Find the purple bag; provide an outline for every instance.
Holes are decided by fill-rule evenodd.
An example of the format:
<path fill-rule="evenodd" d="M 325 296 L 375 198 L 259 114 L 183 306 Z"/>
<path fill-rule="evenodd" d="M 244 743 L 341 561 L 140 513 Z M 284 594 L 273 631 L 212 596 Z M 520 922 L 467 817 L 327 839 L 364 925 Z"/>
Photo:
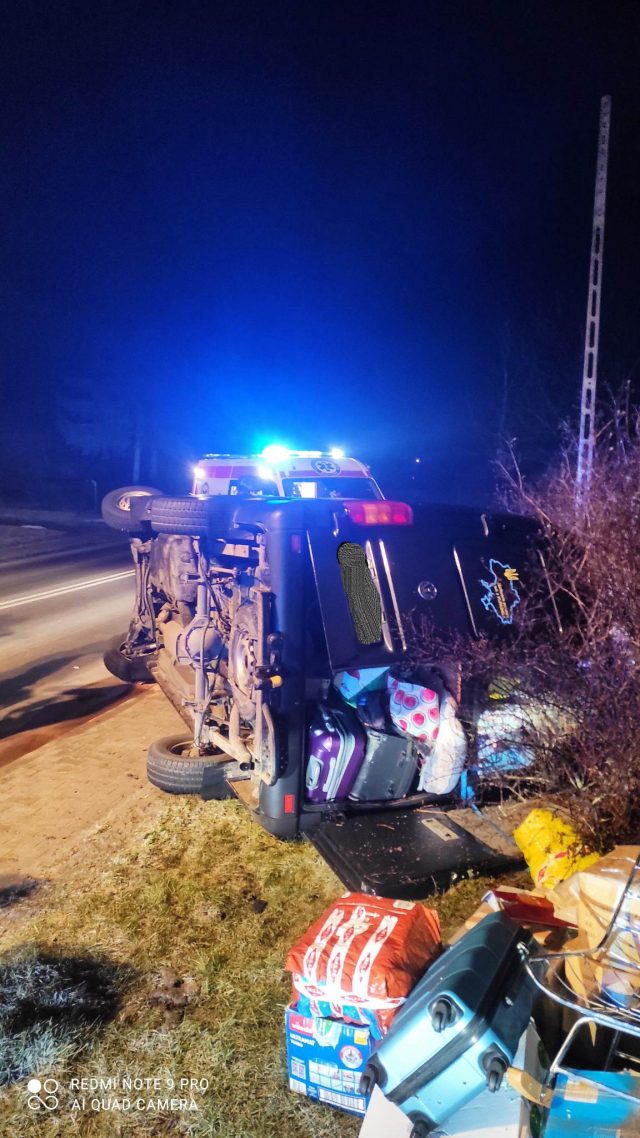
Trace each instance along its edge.
<path fill-rule="evenodd" d="M 320 705 L 314 716 L 309 733 L 309 754 L 306 773 L 306 798 L 312 802 L 319 803 L 347 797 L 363 762 L 366 740 L 365 733 L 351 710 L 331 708 Z"/>

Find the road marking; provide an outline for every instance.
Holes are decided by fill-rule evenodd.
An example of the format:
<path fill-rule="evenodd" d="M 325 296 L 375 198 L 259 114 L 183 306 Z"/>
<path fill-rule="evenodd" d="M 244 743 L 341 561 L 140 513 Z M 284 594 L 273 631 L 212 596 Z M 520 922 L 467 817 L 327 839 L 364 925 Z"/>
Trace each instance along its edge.
<path fill-rule="evenodd" d="M 62 586 L 49 590 L 17 597 L 0 603 L 0 611 L 61 596 L 125 579 L 134 575 L 134 569 L 85 580 L 70 585 Z"/>

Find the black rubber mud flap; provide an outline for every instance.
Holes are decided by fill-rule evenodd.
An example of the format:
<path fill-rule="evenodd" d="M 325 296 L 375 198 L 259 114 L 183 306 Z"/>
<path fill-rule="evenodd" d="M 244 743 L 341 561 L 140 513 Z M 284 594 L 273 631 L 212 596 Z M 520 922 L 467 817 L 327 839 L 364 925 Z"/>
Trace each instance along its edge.
<path fill-rule="evenodd" d="M 490 847 L 454 820 L 452 815 L 439 810 L 421 809 L 378 812 L 322 824 L 307 836 L 348 890 L 398 899 L 414 900 L 431 895 L 472 874 L 491 875 L 519 868 L 523 863 L 518 850 L 511 855 Z"/>

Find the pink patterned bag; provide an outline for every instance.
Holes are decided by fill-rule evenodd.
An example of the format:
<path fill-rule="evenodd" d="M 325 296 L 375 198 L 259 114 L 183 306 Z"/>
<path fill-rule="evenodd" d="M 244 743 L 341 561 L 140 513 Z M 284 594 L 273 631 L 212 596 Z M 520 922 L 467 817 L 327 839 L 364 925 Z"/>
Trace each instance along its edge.
<path fill-rule="evenodd" d="M 440 721 L 440 697 L 437 691 L 425 685 L 412 683 L 394 678 L 390 674 L 387 678 L 387 688 L 390 700 L 390 715 L 394 726 L 399 733 L 410 736 L 427 745 L 432 745 L 437 739 Z"/>

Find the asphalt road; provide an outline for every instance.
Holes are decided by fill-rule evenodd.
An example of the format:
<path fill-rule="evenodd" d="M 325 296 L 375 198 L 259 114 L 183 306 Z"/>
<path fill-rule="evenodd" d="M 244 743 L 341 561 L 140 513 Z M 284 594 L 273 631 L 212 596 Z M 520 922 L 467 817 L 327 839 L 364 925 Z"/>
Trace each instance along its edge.
<path fill-rule="evenodd" d="M 0 568 L 0 687 L 2 707 L 0 714 L 0 763 L 30 749 L 33 735 L 37 746 L 56 725 L 94 712 L 126 693 L 128 687 L 108 674 L 101 660 L 106 641 L 127 627 L 133 600 L 133 566 L 126 546 L 122 549 L 87 550 L 36 562 L 27 561 L 20 567 Z"/>

